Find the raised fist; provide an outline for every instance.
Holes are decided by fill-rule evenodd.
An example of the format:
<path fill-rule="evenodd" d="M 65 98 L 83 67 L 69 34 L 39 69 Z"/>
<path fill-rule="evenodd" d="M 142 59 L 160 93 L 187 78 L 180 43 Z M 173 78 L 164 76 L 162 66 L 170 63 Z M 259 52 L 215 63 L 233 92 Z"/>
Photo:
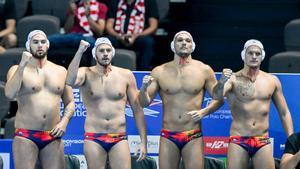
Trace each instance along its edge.
<path fill-rule="evenodd" d="M 83 52 L 85 52 L 90 45 L 87 41 L 81 40 L 80 43 L 79 50 Z"/>
<path fill-rule="evenodd" d="M 232 74 L 232 70 L 227 68 L 225 68 L 224 70 L 223 68 L 222 75 L 220 81 L 222 81 L 224 83 L 228 81 L 228 78 L 229 80 Z"/>
<path fill-rule="evenodd" d="M 142 88 L 145 89 L 151 84 L 154 79 L 153 77 L 149 75 L 146 75 L 143 77 Z"/>
<path fill-rule="evenodd" d="M 21 63 L 20 61 L 20 66 L 26 66 L 28 62 L 32 59 L 32 54 L 26 51 L 25 50 L 22 54 Z"/>

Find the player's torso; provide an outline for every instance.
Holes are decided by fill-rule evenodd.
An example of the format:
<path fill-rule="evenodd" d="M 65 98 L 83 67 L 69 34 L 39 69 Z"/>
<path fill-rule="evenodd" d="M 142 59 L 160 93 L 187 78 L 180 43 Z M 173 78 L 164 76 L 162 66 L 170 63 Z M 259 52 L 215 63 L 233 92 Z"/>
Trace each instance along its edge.
<path fill-rule="evenodd" d="M 269 113 L 272 96 L 275 90 L 275 85 L 273 79 L 267 75 L 258 76 L 256 80 L 252 82 L 249 78 L 242 76 L 236 76 L 235 82 L 233 83 L 233 87 L 231 91 L 227 95 L 227 100 L 231 109 L 232 114 L 233 118 L 232 129 L 239 133 L 243 133 L 247 135 L 255 135 L 265 133 L 269 125 L 268 121 L 269 117 Z"/>
<path fill-rule="evenodd" d="M 121 128 L 125 131 L 125 112 L 124 112 L 127 99 L 127 92 L 128 80 L 122 73 L 115 71 L 111 71 L 108 76 L 101 76 L 101 77 L 97 74 L 91 72 L 86 74 L 86 80 L 84 85 L 80 88 L 84 103 L 87 110 L 87 116 L 85 126 L 85 130 L 89 132 L 113 132 Z"/>
<path fill-rule="evenodd" d="M 164 104 L 163 108 L 164 110 L 163 120 L 164 122 L 163 127 L 173 129 L 175 130 L 192 129 L 199 125 L 192 121 L 190 116 L 186 114 L 188 112 L 192 110 L 200 109 L 203 100 L 204 90 L 205 83 L 207 78 L 205 72 L 202 67 L 192 66 L 188 66 L 180 69 L 172 68 L 174 67 L 167 68 L 161 72 L 158 82 L 160 87 L 160 95 Z"/>
<path fill-rule="evenodd" d="M 32 128 L 39 129 L 47 129 L 52 127 L 55 120 L 55 124 L 59 119 L 60 99 L 62 94 L 64 90 L 65 84 L 66 73 L 60 69 L 53 67 L 45 67 L 41 69 L 26 67 L 24 71 L 23 76 L 22 85 L 19 93 L 17 97 L 18 105 L 17 119 L 16 120 L 17 127 L 21 127 L 30 128 L 27 126 L 35 126 Z M 20 126 L 17 125 L 20 124 Z"/>

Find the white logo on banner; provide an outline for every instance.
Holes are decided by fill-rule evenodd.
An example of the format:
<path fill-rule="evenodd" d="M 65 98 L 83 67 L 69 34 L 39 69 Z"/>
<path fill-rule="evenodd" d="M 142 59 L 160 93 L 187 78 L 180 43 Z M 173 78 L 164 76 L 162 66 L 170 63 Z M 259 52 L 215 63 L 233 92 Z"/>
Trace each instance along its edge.
<path fill-rule="evenodd" d="M 207 118 L 212 119 L 221 119 L 230 120 L 232 119 L 231 112 L 229 109 L 219 109 L 214 113 L 204 117 L 205 120 Z M 212 98 L 210 97 L 204 97 L 203 103 L 204 107 L 206 107 L 212 102 Z M 226 98 L 225 99 L 226 101 Z"/>
<path fill-rule="evenodd" d="M 144 108 L 143 111 L 144 109 L 144 114 L 145 116 L 158 117 L 158 114 L 161 112 L 153 110 L 152 110 L 148 108 Z M 131 108 L 125 108 L 125 114 L 130 117 L 133 117 L 133 112 Z"/>
<path fill-rule="evenodd" d="M 206 146 L 212 148 L 213 149 L 228 148 L 228 143 L 227 143 L 224 141 L 216 141 L 212 142 L 206 143 Z"/>
<path fill-rule="evenodd" d="M 78 88 L 74 88 L 76 89 L 73 88 L 73 89 L 74 101 L 77 102 L 83 102 L 81 97 L 80 96 L 80 92 Z"/>
<path fill-rule="evenodd" d="M 211 97 L 204 97 L 203 103 L 204 101 L 205 103 L 204 102 L 205 106 L 206 107 L 211 103 L 212 99 Z"/>
<path fill-rule="evenodd" d="M 74 144 L 83 144 L 84 142 L 84 140 L 73 140 L 67 139 L 65 140 L 64 138 L 63 142 L 65 147 L 71 147 L 73 143 Z"/>
<path fill-rule="evenodd" d="M 147 136 L 148 140 L 148 141 L 147 147 L 148 153 L 158 154 L 159 148 L 159 142 L 160 136 Z M 132 153 L 135 153 L 137 146 L 138 145 L 140 144 L 140 136 L 138 135 L 128 135 L 128 141 L 130 149 L 131 154 Z"/>
<path fill-rule="evenodd" d="M 162 100 L 156 99 L 154 99 L 148 107 L 143 109 L 144 111 L 144 115 L 154 117 L 158 117 L 158 114 L 161 112 L 151 109 L 151 106 L 160 105 L 158 104 L 162 105 Z M 128 104 L 127 107 L 125 109 L 125 114 L 130 117 L 133 117 L 133 112 L 130 106 Z"/>
<path fill-rule="evenodd" d="M 2 156 L 3 162 L 3 169 L 10 169 L 10 154 L 8 153 L 0 153 L 1 158 Z"/>

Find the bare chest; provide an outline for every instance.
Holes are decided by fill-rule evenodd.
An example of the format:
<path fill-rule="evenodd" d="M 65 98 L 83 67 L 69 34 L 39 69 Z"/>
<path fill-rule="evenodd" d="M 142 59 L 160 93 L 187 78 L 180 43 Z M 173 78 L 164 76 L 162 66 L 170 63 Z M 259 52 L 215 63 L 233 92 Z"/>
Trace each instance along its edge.
<path fill-rule="evenodd" d="M 273 85 L 266 80 L 259 80 L 259 79 L 253 82 L 249 79 L 245 77 L 237 77 L 233 87 L 233 92 L 236 98 L 246 101 L 247 100 L 266 100 L 271 98 L 275 88 L 274 85 Z"/>
<path fill-rule="evenodd" d="M 65 84 L 65 75 L 62 75 L 53 71 L 33 70 L 28 70 L 24 72 L 24 73 L 22 86 L 25 92 L 29 92 L 36 93 L 34 92 L 46 91 L 50 93 L 61 95 L 63 92 Z"/>
<path fill-rule="evenodd" d="M 203 89 L 205 82 L 205 78 L 201 77 L 202 76 L 198 74 L 194 74 L 191 72 L 187 72 L 189 73 L 182 73 L 184 74 L 176 73 L 170 73 L 169 75 L 165 75 L 160 78 L 159 80 L 159 84 L 162 91 L 168 94 L 186 93 L 189 94 L 198 94 Z"/>
<path fill-rule="evenodd" d="M 105 77 L 103 78 L 95 78 L 87 80 L 87 84 L 85 85 L 83 89 L 86 95 L 91 98 L 94 99 L 99 99 L 106 98 L 112 100 L 119 100 L 125 97 L 126 96 L 127 82 L 122 79 L 114 79 L 110 77 Z"/>

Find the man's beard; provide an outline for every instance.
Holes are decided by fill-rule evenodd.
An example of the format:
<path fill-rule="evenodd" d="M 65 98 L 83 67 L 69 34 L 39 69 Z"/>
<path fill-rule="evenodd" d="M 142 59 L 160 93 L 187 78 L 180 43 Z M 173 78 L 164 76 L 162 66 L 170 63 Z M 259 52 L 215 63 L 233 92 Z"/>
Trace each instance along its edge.
<path fill-rule="evenodd" d="M 37 59 L 42 59 L 46 57 L 47 55 L 47 51 L 45 52 L 39 52 L 39 51 L 34 53 L 31 51 L 33 57 Z"/>
<path fill-rule="evenodd" d="M 111 64 L 111 60 L 108 62 L 102 62 L 97 59 L 98 64 L 104 67 L 106 67 L 110 65 Z"/>
<path fill-rule="evenodd" d="M 189 47 L 180 47 L 179 50 L 176 51 L 176 54 L 180 57 L 185 58 L 189 56 L 190 54 L 191 56 L 192 51 L 187 48 Z"/>
<path fill-rule="evenodd" d="M 182 58 L 184 58 L 188 57 L 191 53 L 189 52 L 178 52 L 177 55 Z"/>

